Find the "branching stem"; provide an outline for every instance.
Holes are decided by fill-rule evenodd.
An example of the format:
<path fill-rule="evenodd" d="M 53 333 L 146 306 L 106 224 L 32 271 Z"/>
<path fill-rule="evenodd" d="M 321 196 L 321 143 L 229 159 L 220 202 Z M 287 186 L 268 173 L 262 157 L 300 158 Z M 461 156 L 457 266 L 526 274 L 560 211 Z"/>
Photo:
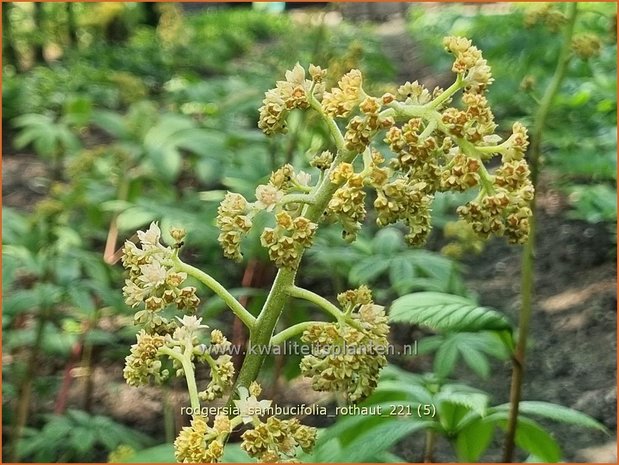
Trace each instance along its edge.
<path fill-rule="evenodd" d="M 174 268 L 178 271 L 186 273 L 201 282 L 221 298 L 242 322 L 250 329 L 255 325 L 256 318 L 247 311 L 244 306 L 221 285 L 216 279 L 199 269 L 183 262 L 175 255 L 173 259 Z"/>
<path fill-rule="evenodd" d="M 200 405 L 194 369 L 191 361 L 191 357 L 193 349 L 193 345 L 187 344 L 186 350 L 182 354 L 173 350 L 170 348 L 165 346 L 159 349 L 160 353 L 175 359 L 181 363 L 186 380 L 190 399 L 191 408 L 196 412 L 200 412 Z"/>

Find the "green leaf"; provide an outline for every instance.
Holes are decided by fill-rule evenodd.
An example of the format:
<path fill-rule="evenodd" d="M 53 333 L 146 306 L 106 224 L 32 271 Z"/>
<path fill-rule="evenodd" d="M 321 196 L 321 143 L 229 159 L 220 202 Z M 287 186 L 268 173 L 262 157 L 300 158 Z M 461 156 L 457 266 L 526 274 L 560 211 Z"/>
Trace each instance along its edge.
<path fill-rule="evenodd" d="M 124 211 L 118 215 L 117 220 L 118 228 L 122 231 L 133 231 L 142 226 L 155 219 L 156 215 L 155 213 L 140 206 L 134 206 Z"/>
<path fill-rule="evenodd" d="M 390 260 L 372 256 L 364 259 L 359 262 L 352 267 L 349 274 L 349 281 L 356 284 L 366 284 L 381 274 L 388 269 Z"/>
<path fill-rule="evenodd" d="M 551 434 L 534 421 L 524 417 L 519 417 L 516 433 L 515 441 L 518 446 L 524 450 L 538 457 L 542 462 L 555 463 L 561 461 L 561 451 L 558 444 Z"/>
<path fill-rule="evenodd" d="M 404 397 L 409 399 L 414 402 L 417 402 L 421 404 L 432 404 L 432 395 L 424 386 L 411 384 L 398 380 L 386 380 L 379 383 L 376 389 L 376 392 L 392 392 L 401 393 Z"/>
<path fill-rule="evenodd" d="M 537 457 L 542 462 L 554 463 L 561 460 L 561 451 L 559 445 L 551 434 L 534 421 L 519 414 L 517 425 L 515 439 L 516 444 L 522 449 Z M 484 421 L 498 424 L 504 430 L 506 430 L 508 421 L 509 411 L 499 411 L 485 417 Z"/>
<path fill-rule="evenodd" d="M 147 153 L 154 167 L 162 178 L 168 181 L 172 181 L 179 175 L 182 165 L 182 157 L 179 151 L 176 147 L 168 145 L 163 146 L 158 146 L 150 148 Z"/>
<path fill-rule="evenodd" d="M 436 335 L 434 336 L 426 336 L 421 339 L 418 344 L 418 354 L 422 355 L 427 354 L 434 352 L 440 348 L 443 343 L 444 343 L 445 339 L 443 335 Z"/>
<path fill-rule="evenodd" d="M 540 401 L 521 401 L 519 404 L 519 412 L 525 414 L 539 416 L 560 422 L 597 430 L 602 431 L 608 434 L 606 427 L 593 418 L 583 413 L 573 409 L 556 404 Z M 498 409 L 508 411 L 510 406 L 506 403 L 496 407 Z"/>
<path fill-rule="evenodd" d="M 3 315 L 10 316 L 14 316 L 25 311 L 33 311 L 39 308 L 40 302 L 40 293 L 35 289 L 21 289 L 12 292 L 6 295 L 3 302 Z"/>
<path fill-rule="evenodd" d="M 439 377 L 444 378 L 448 377 L 452 372 L 455 367 L 459 354 L 457 339 L 452 338 L 450 339 L 446 339 L 439 347 L 435 356 L 433 367 L 434 371 Z"/>
<path fill-rule="evenodd" d="M 494 432 L 494 425 L 479 418 L 467 424 L 458 434 L 455 443 L 457 457 L 460 462 L 477 462 L 481 456 L 487 449 L 492 439 Z"/>
<path fill-rule="evenodd" d="M 485 355 L 473 348 L 469 348 L 466 350 L 461 350 L 462 357 L 466 364 L 476 373 L 483 379 L 487 379 L 489 375 L 490 371 L 490 366 L 488 361 Z"/>
<path fill-rule="evenodd" d="M 387 256 L 393 256 L 396 252 L 404 247 L 404 243 L 401 232 L 394 228 L 385 228 L 378 232 L 372 241 L 372 246 L 375 253 Z"/>
<path fill-rule="evenodd" d="M 129 137 L 130 133 L 124 120 L 121 115 L 118 114 L 111 111 L 100 110 L 98 111 L 94 111 L 91 116 L 91 121 L 109 134 L 119 139 L 125 139 Z"/>
<path fill-rule="evenodd" d="M 92 314 L 96 309 L 94 301 L 89 290 L 83 286 L 74 286 L 69 289 L 69 295 L 72 303 L 77 309 L 86 314 Z"/>
<path fill-rule="evenodd" d="M 488 403 L 488 397 L 486 394 L 479 392 L 460 392 L 450 389 L 448 384 L 445 388 L 436 395 L 436 402 L 447 402 L 465 407 L 473 411 L 482 417 L 485 416 Z"/>
<path fill-rule="evenodd" d="M 391 285 L 395 288 L 398 293 L 410 292 L 414 285 L 413 281 L 415 277 L 415 268 L 413 263 L 405 257 L 397 257 L 391 260 L 389 270 L 389 277 Z"/>
<path fill-rule="evenodd" d="M 422 325 L 438 331 L 462 331 L 501 330 L 510 328 L 508 321 L 503 315 L 496 311 L 478 305 L 466 298 L 449 294 L 434 292 L 423 292 L 406 295 L 395 300 L 390 311 L 390 320 L 396 322 L 402 322 Z"/>
<path fill-rule="evenodd" d="M 394 444 L 405 437 L 414 432 L 428 427 L 429 422 L 421 421 L 413 421 L 408 418 L 395 418 L 394 420 L 381 424 L 362 433 L 357 438 L 344 448 L 337 462 L 343 462 L 354 463 L 368 461 L 378 453 L 389 449 Z"/>
<path fill-rule="evenodd" d="M 76 428 L 72 430 L 70 442 L 71 447 L 81 454 L 84 454 L 91 451 L 92 447 L 95 442 L 96 436 L 94 432 L 86 427 L 81 428 Z"/>
<path fill-rule="evenodd" d="M 457 425 L 471 412 L 467 407 L 451 402 L 441 401 L 438 405 L 438 416 L 440 424 L 444 431 L 449 436 L 453 436 L 457 431 Z"/>

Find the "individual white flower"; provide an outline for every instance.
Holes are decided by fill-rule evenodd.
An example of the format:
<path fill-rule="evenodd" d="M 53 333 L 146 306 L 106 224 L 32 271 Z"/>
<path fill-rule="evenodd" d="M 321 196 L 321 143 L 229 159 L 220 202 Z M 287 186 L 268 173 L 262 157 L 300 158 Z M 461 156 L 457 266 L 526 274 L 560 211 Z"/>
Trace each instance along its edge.
<path fill-rule="evenodd" d="M 295 178 L 298 184 L 302 186 L 308 186 L 311 181 L 311 176 L 310 174 L 303 171 L 301 171 L 295 175 Z"/>
<path fill-rule="evenodd" d="M 265 209 L 268 211 L 272 211 L 275 206 L 283 197 L 284 193 L 271 184 L 264 185 L 259 185 L 256 189 L 256 207 L 261 209 Z"/>
<path fill-rule="evenodd" d="M 266 400 L 258 401 L 255 395 L 249 395 L 249 390 L 245 387 L 242 386 L 238 388 L 240 400 L 234 400 L 234 403 L 238 410 L 243 422 L 246 424 L 251 423 L 255 418 L 263 415 L 267 412 L 271 405 L 272 401 Z"/>
<path fill-rule="evenodd" d="M 196 331 L 203 328 L 208 328 L 208 325 L 201 325 L 202 319 L 195 316 L 190 316 L 186 315 L 182 318 L 176 317 L 183 326 L 188 330 L 192 331 Z"/>
<path fill-rule="evenodd" d="M 175 318 L 180 322 L 181 326 L 177 327 L 174 332 L 172 338 L 175 341 L 182 341 L 189 340 L 193 342 L 197 332 L 201 329 L 208 328 L 208 325 L 201 325 L 202 319 L 195 316 L 191 316 L 185 315 L 182 319 L 178 317 Z"/>
<path fill-rule="evenodd" d="M 148 231 L 138 231 L 137 234 L 139 239 L 141 243 L 144 247 L 153 246 L 158 246 L 161 235 L 161 231 L 156 222 L 152 222 L 149 227 Z"/>
<path fill-rule="evenodd" d="M 138 279 L 143 282 L 146 289 L 151 288 L 156 288 L 164 284 L 167 276 L 167 270 L 159 262 L 155 261 L 154 262 L 140 266 L 141 275 Z"/>
<path fill-rule="evenodd" d="M 292 84 L 299 85 L 303 85 L 305 82 L 305 71 L 303 67 L 297 62 L 293 69 L 286 71 L 285 75 L 286 81 Z"/>

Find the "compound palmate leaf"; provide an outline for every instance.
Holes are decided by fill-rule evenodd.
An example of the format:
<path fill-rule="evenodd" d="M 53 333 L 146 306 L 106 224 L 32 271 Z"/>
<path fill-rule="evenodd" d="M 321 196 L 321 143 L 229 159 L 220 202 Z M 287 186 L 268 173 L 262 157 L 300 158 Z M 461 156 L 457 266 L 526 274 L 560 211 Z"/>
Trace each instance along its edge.
<path fill-rule="evenodd" d="M 437 331 L 466 331 L 470 332 L 486 330 L 503 330 L 512 328 L 505 317 L 497 311 L 481 306 L 466 298 L 450 294 L 435 292 L 420 292 L 403 296 L 395 300 L 391 306 L 390 315 L 390 321 L 422 325 Z"/>

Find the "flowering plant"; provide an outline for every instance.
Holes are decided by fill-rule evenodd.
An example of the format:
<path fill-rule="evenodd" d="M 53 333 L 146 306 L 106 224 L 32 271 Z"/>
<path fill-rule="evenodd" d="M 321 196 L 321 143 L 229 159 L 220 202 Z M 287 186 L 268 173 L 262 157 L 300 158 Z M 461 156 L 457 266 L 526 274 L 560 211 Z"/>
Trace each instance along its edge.
<path fill-rule="evenodd" d="M 141 328 L 126 360 L 125 377 L 130 385 L 162 382 L 172 374 L 186 378 L 193 415 L 191 426 L 183 428 L 175 443 L 176 459 L 185 462 L 215 462 L 221 458 L 227 436 L 243 423 L 252 426 L 242 434 L 242 449 L 263 463 L 292 459 L 298 448 L 309 451 L 316 439 L 316 429 L 301 425 L 297 419 L 282 420 L 266 414 L 269 401 L 257 401 L 261 389 L 255 382 L 267 353 L 265 349 L 301 334 L 301 341 L 312 344 L 312 352 L 301 360 L 301 374 L 311 379 L 314 390 L 343 392 L 349 402 L 359 402 L 371 394 L 387 361 L 384 355 L 389 328 L 383 307 L 374 303 L 370 289 L 364 286 L 338 294 L 338 305 L 294 283 L 304 251 L 311 246 L 320 223 L 338 222 L 345 241 L 353 241 L 367 215 L 366 191 L 373 192 L 378 226 L 402 223 L 409 229 L 405 239 L 412 246 L 423 245 L 431 229 L 431 205 L 435 192 L 478 189 L 477 197 L 457 209 L 459 214 L 479 237 L 504 236 L 512 243 L 527 242 L 533 189 L 524 155 L 528 142 L 526 128 L 515 122 L 511 136 L 502 142 L 485 94 L 493 80 L 490 69 L 480 50 L 464 37 L 445 37 L 445 49 L 454 55 L 455 82 L 446 89 L 429 90 L 416 81 L 399 86 L 396 93 L 373 97 L 364 92 L 362 72 L 354 69 L 343 75 L 334 89 L 326 90 L 327 71 L 310 64 L 308 72 L 298 63 L 275 88 L 266 92 L 258 125 L 268 136 L 286 132 L 287 114 L 296 109 L 317 113 L 332 137 L 332 146 L 314 155 L 310 163 L 316 172 L 306 173 L 286 164 L 271 174 L 268 183 L 257 187 L 253 203 L 237 193 L 228 193 L 219 206 L 217 220 L 224 256 L 237 261 L 242 260 L 242 242 L 257 215 L 269 215 L 272 223 L 261 232 L 260 241 L 279 270 L 261 312 L 255 317 L 210 275 L 182 261 L 178 255 L 186 237 L 182 229 L 172 229 L 173 246 L 161 245 L 161 231 L 154 222 L 147 231 L 137 233 L 141 244 L 125 243 L 123 263 L 128 272 L 124 293 L 128 304 L 137 309 L 134 322 Z M 249 348 L 239 373 L 235 374 L 226 337 L 216 329 L 207 334 L 197 315 L 199 301 L 194 287 L 182 285 L 190 275 L 215 292 L 250 331 Z M 305 299 L 325 311 L 334 321 L 304 321 L 274 334 L 275 327 L 290 298 Z M 212 422 L 200 414 L 200 403 L 220 397 L 229 392 L 236 409 L 229 415 L 217 415 Z M 211 381 L 201 391 L 196 384 L 195 365 L 204 362 L 210 367 Z M 501 165 L 492 172 L 484 164 L 498 154 L 501 158 Z M 381 154 L 374 142 L 383 138 L 393 154 Z M 461 107 L 451 105 L 456 94 L 462 90 Z M 346 346 L 346 351 L 334 351 L 329 348 Z"/>

